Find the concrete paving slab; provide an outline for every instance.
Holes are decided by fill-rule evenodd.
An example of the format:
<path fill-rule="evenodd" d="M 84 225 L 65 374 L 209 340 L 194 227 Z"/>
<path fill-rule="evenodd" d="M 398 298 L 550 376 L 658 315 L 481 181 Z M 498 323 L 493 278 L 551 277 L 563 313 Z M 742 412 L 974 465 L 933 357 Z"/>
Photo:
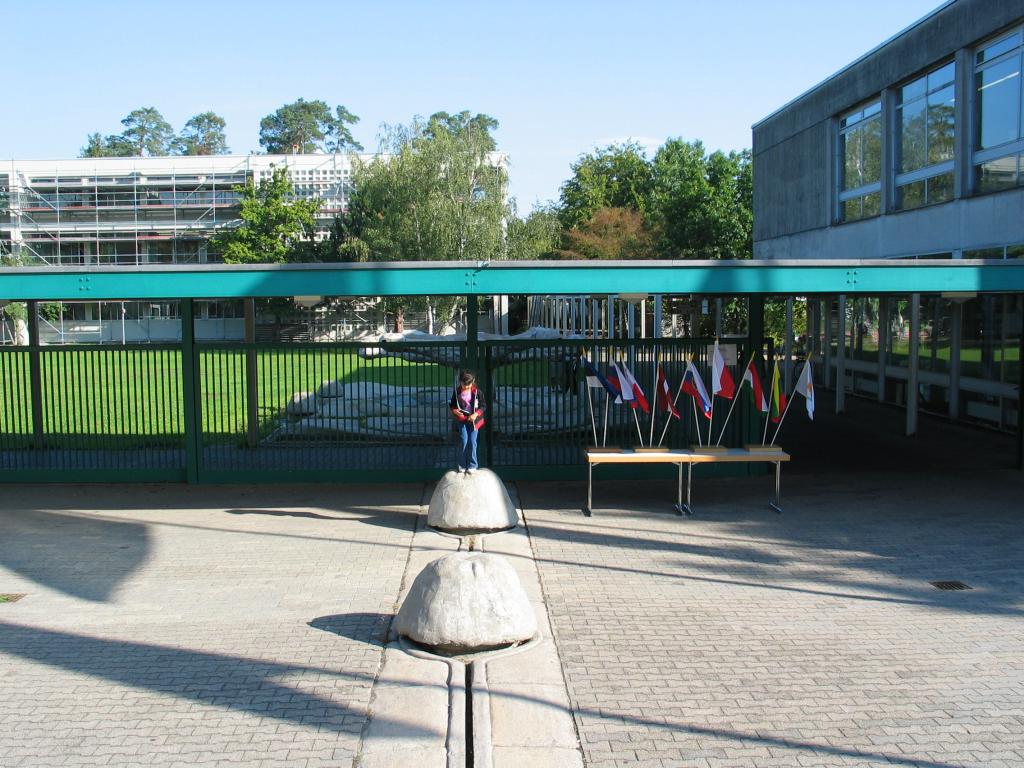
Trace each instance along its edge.
<path fill-rule="evenodd" d="M 488 679 L 490 697 L 492 742 L 494 746 L 571 748 L 577 742 L 568 698 L 563 684 L 545 685 L 514 683 L 496 683 Z"/>
<path fill-rule="evenodd" d="M 583 759 L 579 751 L 574 749 L 563 749 L 548 747 L 533 748 L 517 747 L 495 747 L 492 754 L 493 768 L 583 768 Z"/>
<path fill-rule="evenodd" d="M 635 483 L 599 483 L 603 515 L 587 520 L 579 514 L 584 484 L 518 484 L 587 766 L 708 765 L 742 768 L 789 765 L 889 765 L 939 768 L 1024 763 L 1017 736 L 1024 699 L 1024 533 L 1019 512 L 1024 480 L 1020 472 L 875 473 L 783 477 L 783 515 L 768 512 L 763 503 L 766 478 L 699 481 L 699 514 L 684 520 L 664 511 L 675 490 L 671 482 L 650 482 L 639 495 Z M 973 589 L 943 593 L 928 582 L 960 579 Z"/>

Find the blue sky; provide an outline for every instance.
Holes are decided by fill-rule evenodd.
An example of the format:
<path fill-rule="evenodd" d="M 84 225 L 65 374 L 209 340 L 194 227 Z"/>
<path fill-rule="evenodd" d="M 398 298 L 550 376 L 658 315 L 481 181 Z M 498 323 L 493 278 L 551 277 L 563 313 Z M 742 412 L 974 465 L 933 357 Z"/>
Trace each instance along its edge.
<path fill-rule="evenodd" d="M 393 1 L 388 3 L 226 1 L 222 0 L 157 2 L 5 0 L 3 14 L 5 114 L 0 115 L 0 158 L 36 159 L 77 156 L 88 132 L 119 133 L 121 118 L 137 106 L 156 106 L 178 131 L 191 115 L 212 109 L 226 118 L 229 147 L 238 154 L 258 149 L 259 119 L 298 97 L 342 104 L 362 119 L 352 133 L 369 150 L 374 148 L 381 123 L 399 123 L 440 110 L 485 112 L 499 119 L 498 144 L 511 158 L 511 190 L 523 213 L 535 203 L 555 199 L 574 159 L 595 147 L 631 137 L 654 148 L 668 137 L 702 140 L 709 149 L 738 149 L 750 146 L 750 125 L 941 4 L 940 0 L 861 0 L 853 5 L 832 0 L 757 0 L 593 2 L 559 1 L 510 3 Z"/>

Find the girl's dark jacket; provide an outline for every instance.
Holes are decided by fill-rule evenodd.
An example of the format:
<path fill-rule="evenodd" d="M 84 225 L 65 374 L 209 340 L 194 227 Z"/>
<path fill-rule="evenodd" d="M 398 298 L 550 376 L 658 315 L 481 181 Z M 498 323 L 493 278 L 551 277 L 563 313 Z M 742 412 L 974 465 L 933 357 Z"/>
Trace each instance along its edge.
<path fill-rule="evenodd" d="M 468 422 L 471 415 L 476 414 L 477 418 L 475 422 L 475 427 L 477 431 L 481 430 L 485 423 L 483 416 L 483 408 L 480 403 L 478 388 L 474 384 L 471 389 L 471 393 L 469 410 L 463 409 L 459 396 L 460 392 L 460 387 L 456 385 L 449 403 L 450 410 L 456 419 L 461 422 Z"/>

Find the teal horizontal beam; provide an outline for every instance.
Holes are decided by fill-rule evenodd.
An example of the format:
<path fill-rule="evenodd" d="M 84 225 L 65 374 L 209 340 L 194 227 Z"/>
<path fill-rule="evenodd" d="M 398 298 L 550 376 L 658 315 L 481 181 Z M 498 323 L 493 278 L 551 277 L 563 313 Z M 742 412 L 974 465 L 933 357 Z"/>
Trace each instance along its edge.
<path fill-rule="evenodd" d="M 963 260 L 907 261 L 793 261 L 493 262 L 484 266 L 462 262 L 228 266 L 218 265 L 159 267 L 54 269 L 45 267 L 0 269 L 0 300 L 87 300 L 268 297 L 310 295 L 335 296 L 549 294 L 689 293 L 734 295 L 751 294 L 805 295 L 819 293 L 1024 292 L 1024 260 L 988 261 Z"/>

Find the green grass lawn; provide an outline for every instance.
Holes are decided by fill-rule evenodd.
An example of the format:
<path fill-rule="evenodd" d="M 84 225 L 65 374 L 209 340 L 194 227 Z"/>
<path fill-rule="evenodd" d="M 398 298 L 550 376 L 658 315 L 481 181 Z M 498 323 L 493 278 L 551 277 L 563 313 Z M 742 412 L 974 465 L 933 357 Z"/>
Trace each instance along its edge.
<path fill-rule="evenodd" d="M 44 430 L 47 446 L 72 448 L 181 447 L 184 443 L 184 411 L 180 351 L 172 349 L 99 347 L 87 351 L 45 350 L 41 355 Z M 411 362 L 397 357 L 361 358 L 353 347 L 326 347 L 313 349 L 307 347 L 260 349 L 256 351 L 259 431 L 262 438 L 275 429 L 293 393 L 314 392 L 326 381 L 363 382 L 411 388 L 452 386 L 454 369 L 434 363 Z M 199 351 L 200 403 L 204 443 L 242 442 L 246 432 L 246 405 L 245 350 L 211 347 Z M 0 358 L 0 449 L 32 446 L 32 422 L 29 389 L 29 352 L 3 349 Z M 501 384 L 540 386 L 547 384 L 547 365 L 545 360 L 531 360 L 500 368 Z"/>

